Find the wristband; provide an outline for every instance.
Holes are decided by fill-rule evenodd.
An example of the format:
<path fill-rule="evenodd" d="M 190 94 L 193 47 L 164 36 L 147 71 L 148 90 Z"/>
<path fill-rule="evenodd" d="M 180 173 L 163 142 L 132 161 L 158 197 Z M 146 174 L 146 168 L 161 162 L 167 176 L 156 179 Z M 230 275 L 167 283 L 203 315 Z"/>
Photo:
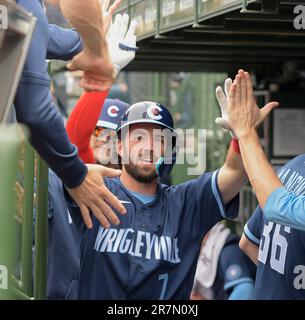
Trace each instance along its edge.
<path fill-rule="evenodd" d="M 240 152 L 239 141 L 237 139 L 233 138 L 232 137 L 231 145 L 233 150 L 240 155 L 241 154 Z"/>

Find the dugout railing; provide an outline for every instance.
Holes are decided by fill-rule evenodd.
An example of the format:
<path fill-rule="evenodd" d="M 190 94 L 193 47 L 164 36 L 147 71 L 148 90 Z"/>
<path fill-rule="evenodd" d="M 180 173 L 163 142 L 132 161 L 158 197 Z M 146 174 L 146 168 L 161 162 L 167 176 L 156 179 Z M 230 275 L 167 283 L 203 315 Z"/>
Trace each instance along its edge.
<path fill-rule="evenodd" d="M 127 13 L 134 19 L 138 20 L 138 28 L 137 35 L 140 40 L 153 36 L 157 38 L 162 36 L 164 33 L 191 25 L 198 27 L 200 22 L 225 13 L 240 9 L 246 9 L 248 3 L 253 2 L 254 1 L 230 0 L 124 0 L 120 11 L 122 13 Z"/>

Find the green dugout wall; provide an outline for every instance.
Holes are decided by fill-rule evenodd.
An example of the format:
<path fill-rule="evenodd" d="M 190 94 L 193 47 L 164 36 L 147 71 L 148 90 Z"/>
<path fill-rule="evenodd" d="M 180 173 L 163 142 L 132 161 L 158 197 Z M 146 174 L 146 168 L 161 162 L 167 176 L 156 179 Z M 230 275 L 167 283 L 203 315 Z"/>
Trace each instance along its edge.
<path fill-rule="evenodd" d="M 12 105 L 36 21 L 34 17 L 10 1 L 0 0 L 1 9 L 0 30 L 0 159 L 0 169 L 1 173 L 0 182 L 0 299 L 45 299 L 46 283 L 47 205 L 48 169 L 44 162 L 35 155 L 34 151 L 26 141 L 27 129 L 21 130 L 17 124 L 8 124 L 8 120 L 12 110 Z M 33 246 L 35 250 L 35 257 L 33 253 Z M 3 25 L 4 19 L 7 24 Z"/>

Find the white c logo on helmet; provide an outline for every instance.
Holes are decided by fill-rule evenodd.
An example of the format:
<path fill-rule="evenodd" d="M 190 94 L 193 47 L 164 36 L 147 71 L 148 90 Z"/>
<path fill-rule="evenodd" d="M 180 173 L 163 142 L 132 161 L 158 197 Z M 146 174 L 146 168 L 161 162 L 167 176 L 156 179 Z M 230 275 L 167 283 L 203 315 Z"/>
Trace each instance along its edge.
<path fill-rule="evenodd" d="M 114 106 L 110 106 L 107 111 L 107 114 L 111 117 L 113 118 L 118 116 L 119 108 L 117 106 L 113 105 Z"/>
<path fill-rule="evenodd" d="M 162 109 L 160 106 L 154 105 L 147 108 L 147 113 L 150 118 L 154 120 L 161 120 L 163 118 L 161 114 L 159 113 L 163 110 Z"/>

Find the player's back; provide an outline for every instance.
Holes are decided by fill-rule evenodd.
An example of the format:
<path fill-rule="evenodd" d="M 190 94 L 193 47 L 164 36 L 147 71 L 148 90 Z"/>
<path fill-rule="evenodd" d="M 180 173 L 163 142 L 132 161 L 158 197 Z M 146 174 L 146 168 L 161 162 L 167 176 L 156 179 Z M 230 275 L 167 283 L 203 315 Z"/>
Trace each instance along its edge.
<path fill-rule="evenodd" d="M 257 210 L 247 224 L 251 234 L 253 230 L 257 229 L 257 238 L 260 239 L 260 244 L 258 260 L 259 260 L 257 271 L 256 284 L 256 299 L 305 299 L 305 232 L 301 231 L 269 221 L 264 217 L 261 209 L 257 209 Z M 287 190 L 299 194 L 305 194 L 305 155 L 301 155 L 288 163 L 278 172 L 278 174 Z"/>
<path fill-rule="evenodd" d="M 305 299 L 305 269 L 305 242 L 305 233 L 294 229 L 264 220 L 264 226 L 259 253 L 259 261 L 256 280 L 256 298 L 265 300 L 300 299 Z M 304 273 L 302 274 L 302 269 Z"/>

